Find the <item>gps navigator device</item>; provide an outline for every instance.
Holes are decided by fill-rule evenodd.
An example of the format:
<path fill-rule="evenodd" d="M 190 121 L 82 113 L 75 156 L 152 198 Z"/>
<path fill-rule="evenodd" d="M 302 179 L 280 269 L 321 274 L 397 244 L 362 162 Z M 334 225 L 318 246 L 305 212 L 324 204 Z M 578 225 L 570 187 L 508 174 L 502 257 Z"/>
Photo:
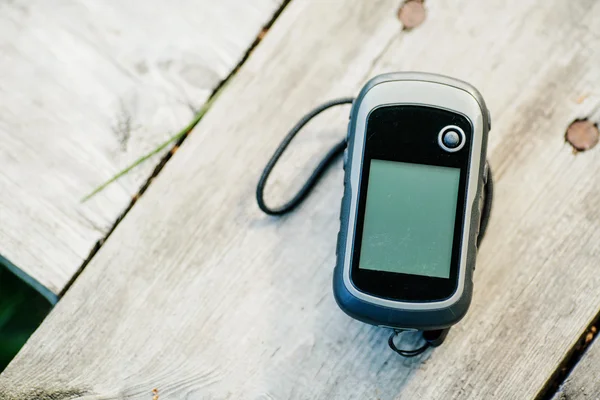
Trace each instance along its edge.
<path fill-rule="evenodd" d="M 475 88 L 464 82 L 444 76 L 422 73 L 392 73 L 378 76 L 367 83 L 353 103 L 344 158 L 344 187 L 333 284 L 336 301 L 343 311 L 352 317 L 367 323 L 397 329 L 437 330 L 447 328 L 456 323 L 465 315 L 471 300 L 482 200 L 482 191 L 486 177 L 486 151 L 490 117 L 482 97 Z"/>

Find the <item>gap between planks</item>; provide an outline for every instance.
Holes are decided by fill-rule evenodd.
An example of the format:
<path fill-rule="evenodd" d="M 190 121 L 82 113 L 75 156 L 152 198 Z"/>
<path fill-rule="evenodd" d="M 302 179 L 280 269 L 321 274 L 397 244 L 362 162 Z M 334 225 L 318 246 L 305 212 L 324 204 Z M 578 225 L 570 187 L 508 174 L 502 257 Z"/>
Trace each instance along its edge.
<path fill-rule="evenodd" d="M 571 349 L 568 351 L 563 360 L 557 367 L 553 374 L 549 379 L 545 386 L 540 392 L 537 398 L 539 400 L 550 400 L 561 394 L 561 388 L 574 370 L 582 360 L 586 353 L 597 340 L 598 333 L 597 330 L 600 323 L 600 310 L 590 323 L 587 328 L 580 336 Z M 590 341 L 588 335 L 593 335 Z"/>

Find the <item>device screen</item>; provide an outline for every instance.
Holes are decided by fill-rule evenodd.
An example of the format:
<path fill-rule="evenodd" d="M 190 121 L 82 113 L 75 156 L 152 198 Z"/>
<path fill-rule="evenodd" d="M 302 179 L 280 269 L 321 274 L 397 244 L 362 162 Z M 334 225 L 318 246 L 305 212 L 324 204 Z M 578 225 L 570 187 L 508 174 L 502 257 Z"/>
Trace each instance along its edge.
<path fill-rule="evenodd" d="M 452 111 L 422 106 L 398 105 L 380 107 L 372 111 L 367 120 L 361 172 L 351 266 L 351 280 L 358 290 L 380 297 L 404 301 L 435 301 L 450 297 L 457 287 L 466 204 L 466 192 L 472 133 L 472 126 L 467 118 Z M 450 126 L 447 141 L 440 144 L 443 131 Z"/>
<path fill-rule="evenodd" d="M 408 163 L 373 159 L 370 163 L 369 181 L 366 201 L 359 268 L 380 271 L 444 278 L 450 278 L 450 271 L 460 172 L 460 168 L 413 164 Z"/>

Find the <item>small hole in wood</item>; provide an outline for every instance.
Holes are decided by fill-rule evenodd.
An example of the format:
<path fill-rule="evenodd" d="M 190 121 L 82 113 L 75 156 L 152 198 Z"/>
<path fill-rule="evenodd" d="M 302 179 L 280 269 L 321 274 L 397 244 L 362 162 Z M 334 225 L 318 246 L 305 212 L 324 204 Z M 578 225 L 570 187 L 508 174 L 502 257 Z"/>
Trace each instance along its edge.
<path fill-rule="evenodd" d="M 404 2 L 398 11 L 398 19 L 402 22 L 404 30 L 409 30 L 414 28 L 422 24 L 425 19 L 426 15 L 426 10 L 424 6 L 424 2 L 421 0 L 409 0 Z"/>
<path fill-rule="evenodd" d="M 578 119 L 571 123 L 565 134 L 565 139 L 573 148 L 575 152 L 581 152 L 589 150 L 598 144 L 600 137 L 600 133 L 597 124 L 594 123 L 586 119 Z"/>

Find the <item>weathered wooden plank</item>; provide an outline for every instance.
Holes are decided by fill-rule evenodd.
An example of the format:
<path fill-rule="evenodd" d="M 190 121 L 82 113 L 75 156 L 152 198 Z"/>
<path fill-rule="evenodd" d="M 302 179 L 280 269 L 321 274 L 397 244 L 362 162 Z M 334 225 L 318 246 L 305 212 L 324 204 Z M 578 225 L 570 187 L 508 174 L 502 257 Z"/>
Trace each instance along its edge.
<path fill-rule="evenodd" d="M 90 0 L 27 1 L 0 2 L 0 194 L 0 254 L 55 294 L 60 292 L 96 244 L 106 233 L 150 174 L 161 154 L 85 204 L 79 200 L 98 185 L 184 127 L 220 82 L 232 71 L 282 1 L 278 0 L 235 1 L 189 0 L 174 2 L 163 0 L 94 1 Z"/>
<path fill-rule="evenodd" d="M 0 393 L 9 399 L 37 387 L 43 390 L 81 390 L 96 398 L 148 398 L 155 387 L 162 399 L 273 398 L 279 399 L 530 398 L 537 394 L 600 307 L 597 261 L 600 254 L 599 148 L 575 156 L 562 137 L 571 120 L 599 110 L 600 54 L 600 2 L 556 0 L 427 2 L 428 16 L 422 27 L 403 33 L 396 18 L 398 3 L 388 1 L 296 1 L 292 2 L 194 132 L 117 229 L 22 352 L 0 378 Z M 468 80 L 481 89 L 493 113 L 490 155 L 497 183 L 495 210 L 479 259 L 472 307 L 466 318 L 451 331 L 445 345 L 419 359 L 405 360 L 392 353 L 385 344 L 388 332 L 353 321 L 336 308 L 330 289 L 341 192 L 341 167 L 331 172 L 304 205 L 287 218 L 275 219 L 261 215 L 253 200 L 258 174 L 287 129 L 310 107 L 329 98 L 355 93 L 370 76 L 388 70 L 423 70 L 443 73 Z M 344 134 L 347 110 L 325 115 L 307 129 L 278 169 L 270 188 L 270 201 L 279 201 L 297 187 L 326 148 Z"/>
<path fill-rule="evenodd" d="M 584 354 L 558 391 L 554 396 L 554 400 L 569 400 L 584 399 L 588 400 L 595 399 L 600 399 L 600 346 L 596 339 L 591 345 Z"/>

